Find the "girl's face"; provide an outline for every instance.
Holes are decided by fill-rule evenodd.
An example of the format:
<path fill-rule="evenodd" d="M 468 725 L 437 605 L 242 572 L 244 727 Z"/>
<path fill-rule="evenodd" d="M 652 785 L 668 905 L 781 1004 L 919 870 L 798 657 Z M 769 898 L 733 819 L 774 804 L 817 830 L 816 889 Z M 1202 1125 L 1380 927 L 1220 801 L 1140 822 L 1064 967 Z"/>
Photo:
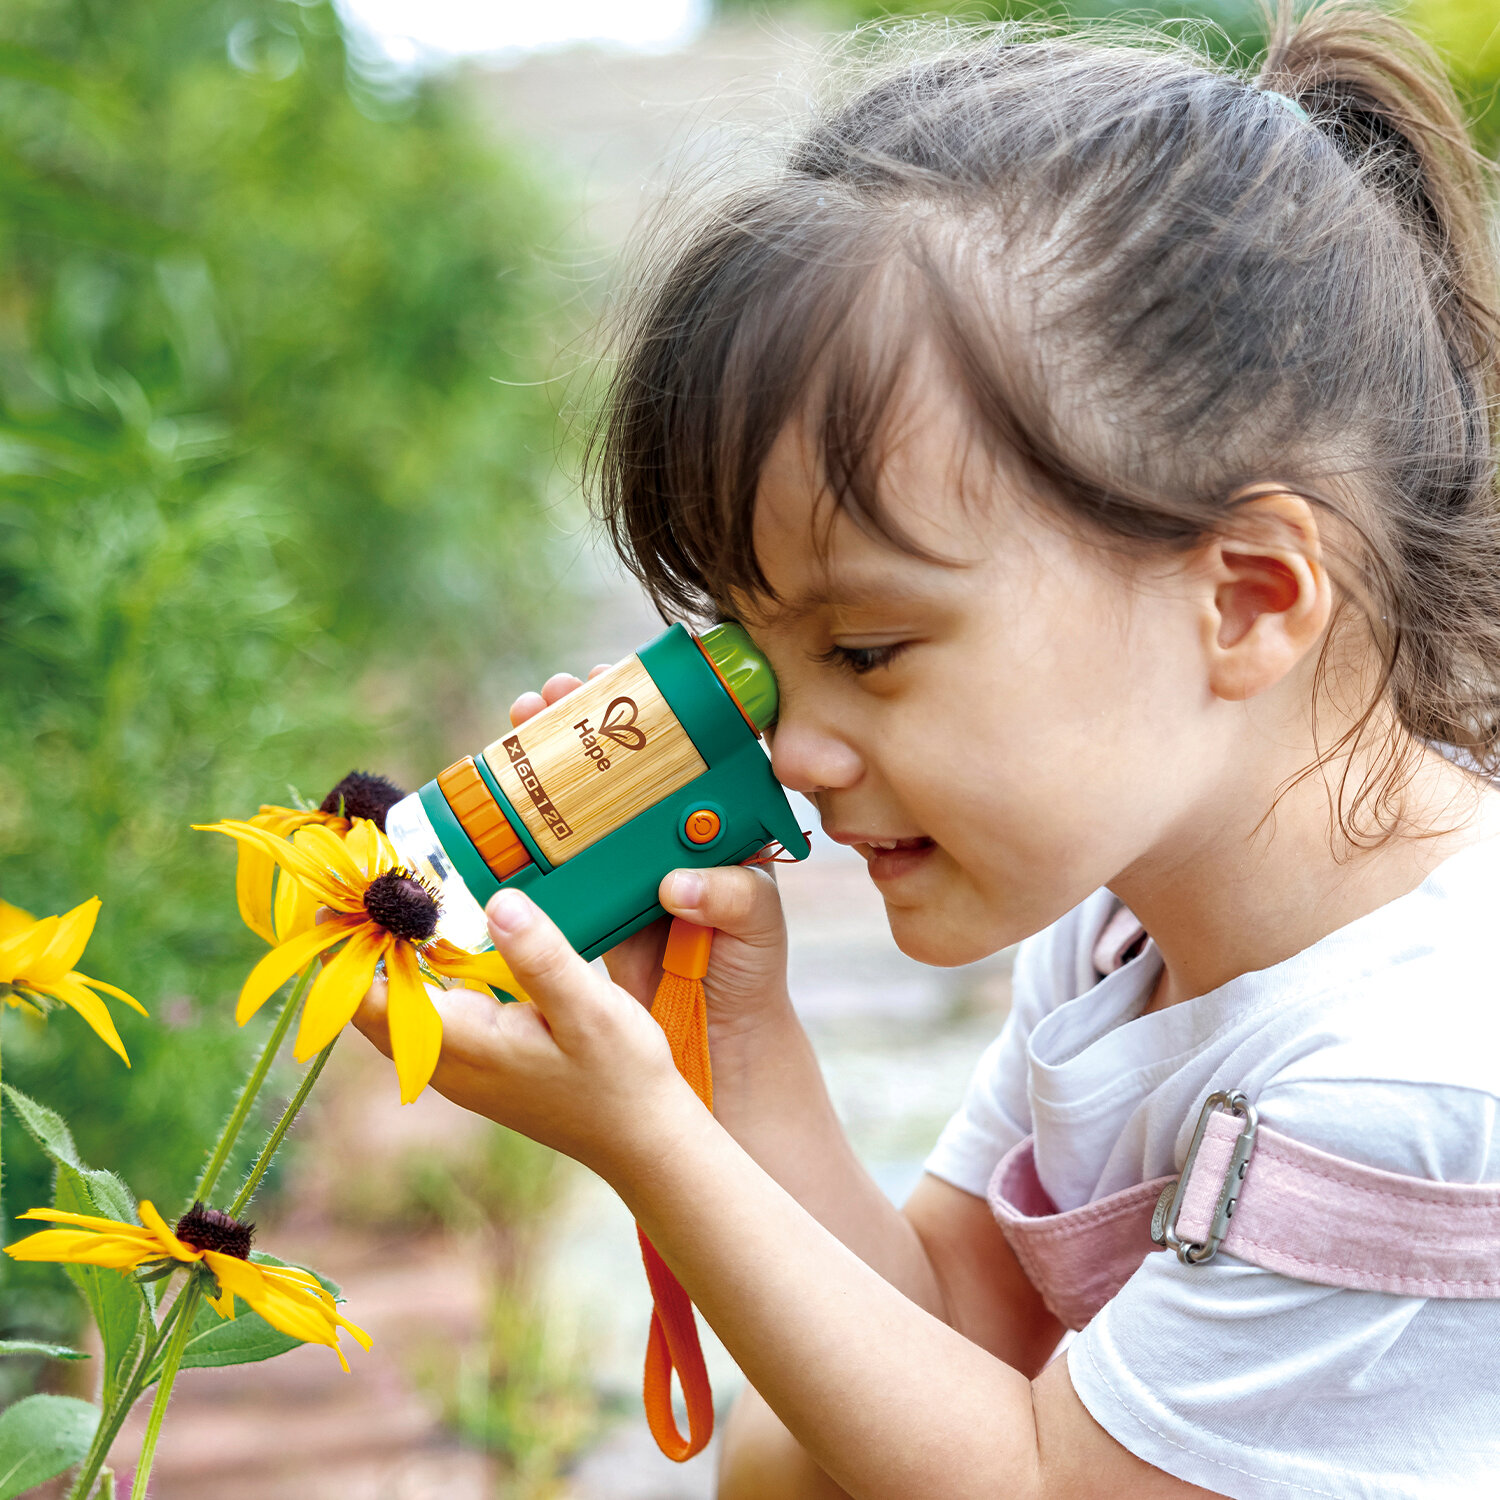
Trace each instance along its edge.
<path fill-rule="evenodd" d="M 775 668 L 781 692 L 780 718 L 770 738 L 775 775 L 816 802 L 826 831 L 865 856 L 902 951 L 929 964 L 959 964 L 986 955 L 1048 925 L 1100 885 L 1212 828 L 1228 746 L 1206 683 L 1201 637 L 1202 603 L 1181 563 L 1125 579 L 1095 551 L 1039 518 L 990 466 L 960 456 L 975 451 L 960 412 L 932 381 L 887 457 L 883 493 L 893 518 L 920 544 L 966 564 L 956 569 L 909 556 L 867 535 L 837 510 L 821 556 L 812 529 L 829 525 L 831 500 L 819 491 L 816 457 L 797 425 L 780 434 L 761 479 L 755 523 L 757 553 L 780 602 L 735 600 L 742 619 Z"/>

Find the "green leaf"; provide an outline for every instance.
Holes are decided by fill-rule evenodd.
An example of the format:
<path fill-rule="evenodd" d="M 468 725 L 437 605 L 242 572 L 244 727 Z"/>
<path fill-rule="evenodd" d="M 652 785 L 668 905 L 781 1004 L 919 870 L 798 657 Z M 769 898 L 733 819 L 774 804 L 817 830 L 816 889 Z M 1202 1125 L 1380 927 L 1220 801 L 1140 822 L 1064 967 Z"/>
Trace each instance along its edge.
<path fill-rule="evenodd" d="M 237 1315 L 233 1320 L 224 1320 L 205 1303 L 199 1305 L 180 1368 L 227 1366 L 261 1361 L 275 1357 L 299 1346 L 303 1341 L 290 1336 L 273 1327 L 238 1300 Z M 290 1264 L 263 1252 L 253 1252 L 250 1260 L 258 1263 L 276 1265 Z M 312 1271 L 322 1286 L 337 1299 L 340 1288 L 330 1280 Z"/>
<path fill-rule="evenodd" d="M 61 1345 L 25 1340 L 0 1340 L 0 1356 L 13 1355 L 41 1355 L 51 1358 L 75 1361 L 89 1358 L 89 1354 Z"/>
<path fill-rule="evenodd" d="M 66 1265 L 65 1270 L 84 1296 L 99 1331 L 103 1349 L 100 1398 L 107 1408 L 128 1376 L 132 1357 L 146 1331 L 149 1317 L 143 1291 L 125 1272 L 86 1265 Z M 92 1197 L 93 1178 L 64 1163 L 58 1163 L 55 1196 L 56 1206 L 63 1211 L 91 1214 L 101 1213 L 103 1207 Z"/>
<path fill-rule="evenodd" d="M 45 1153 L 56 1163 L 66 1164 L 80 1171 L 84 1170 L 68 1127 L 60 1115 L 9 1085 L 3 1085 L 3 1093 L 22 1124 Z"/>
<path fill-rule="evenodd" d="M 0 1413 L 0 1500 L 11 1500 L 80 1462 L 86 1456 L 100 1417 L 100 1411 L 89 1403 L 74 1398 L 52 1395 L 34 1395 L 16 1403 Z"/>
<path fill-rule="evenodd" d="M 58 1169 L 70 1169 L 88 1182 L 91 1207 L 74 1211 L 94 1213 L 130 1223 L 139 1223 L 134 1199 L 126 1185 L 111 1172 L 87 1167 L 80 1159 L 69 1128 L 60 1114 L 8 1085 L 3 1085 L 3 1093 L 24 1127 Z"/>

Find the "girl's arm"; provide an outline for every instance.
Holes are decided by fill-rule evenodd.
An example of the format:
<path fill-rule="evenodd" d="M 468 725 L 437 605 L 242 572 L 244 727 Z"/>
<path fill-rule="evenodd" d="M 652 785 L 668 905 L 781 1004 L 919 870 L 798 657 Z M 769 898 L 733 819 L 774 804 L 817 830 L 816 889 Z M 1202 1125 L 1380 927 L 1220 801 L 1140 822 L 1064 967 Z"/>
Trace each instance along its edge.
<path fill-rule="evenodd" d="M 1056 1345 L 1062 1329 L 1026 1278 L 984 1201 L 928 1175 L 921 1180 L 903 1212 L 925 1249 L 943 1295 L 941 1315 L 947 1323 L 1030 1379 L 1039 1374 Z M 753 1386 L 740 1396 L 722 1433 L 718 1500 L 839 1500 L 847 1493 L 834 1483 L 781 1422 Z"/>

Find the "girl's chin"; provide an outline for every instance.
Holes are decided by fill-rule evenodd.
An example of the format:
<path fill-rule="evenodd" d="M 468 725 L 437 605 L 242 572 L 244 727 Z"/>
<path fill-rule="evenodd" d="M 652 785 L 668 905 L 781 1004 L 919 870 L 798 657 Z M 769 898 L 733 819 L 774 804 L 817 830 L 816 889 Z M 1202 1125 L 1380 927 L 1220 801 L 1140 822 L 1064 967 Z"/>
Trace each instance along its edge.
<path fill-rule="evenodd" d="M 910 959 L 936 967 L 952 967 L 978 961 L 1006 947 L 1010 939 L 994 933 L 993 913 L 976 908 L 972 892 L 946 882 L 922 880 L 920 892 L 917 881 L 910 881 L 904 891 L 882 887 L 888 926 L 896 946 Z"/>

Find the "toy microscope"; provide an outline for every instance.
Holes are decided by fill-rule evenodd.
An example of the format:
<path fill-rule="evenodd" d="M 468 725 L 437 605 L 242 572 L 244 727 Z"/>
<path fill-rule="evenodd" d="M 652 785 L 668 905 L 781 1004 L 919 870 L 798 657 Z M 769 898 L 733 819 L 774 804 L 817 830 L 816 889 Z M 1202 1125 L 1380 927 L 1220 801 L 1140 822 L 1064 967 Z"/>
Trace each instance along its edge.
<path fill-rule="evenodd" d="M 491 947 L 482 907 L 501 886 L 518 886 L 544 910 L 584 958 L 596 957 L 665 913 L 656 896 L 661 879 L 673 868 L 745 863 L 774 843 L 801 860 L 811 848 L 758 740 L 777 714 L 778 691 L 770 666 L 737 623 L 725 622 L 696 637 L 680 624 L 489 745 L 482 753 L 460 759 L 387 813 L 386 830 L 400 857 L 439 895 L 438 935 L 471 952 Z M 639 1239 L 654 1305 L 646 1358 L 643 1400 L 653 1436 L 666 1456 L 682 1462 L 702 1450 L 712 1433 L 713 1405 L 691 1301 L 644 1234 Z M 713 930 L 674 918 L 666 941 L 662 980 L 651 1011 L 667 1035 L 677 1067 L 709 1109 L 713 1108 L 703 984 Z M 673 1411 L 671 1377 L 675 1371 L 682 1389 L 690 1434 L 682 1437 Z"/>

